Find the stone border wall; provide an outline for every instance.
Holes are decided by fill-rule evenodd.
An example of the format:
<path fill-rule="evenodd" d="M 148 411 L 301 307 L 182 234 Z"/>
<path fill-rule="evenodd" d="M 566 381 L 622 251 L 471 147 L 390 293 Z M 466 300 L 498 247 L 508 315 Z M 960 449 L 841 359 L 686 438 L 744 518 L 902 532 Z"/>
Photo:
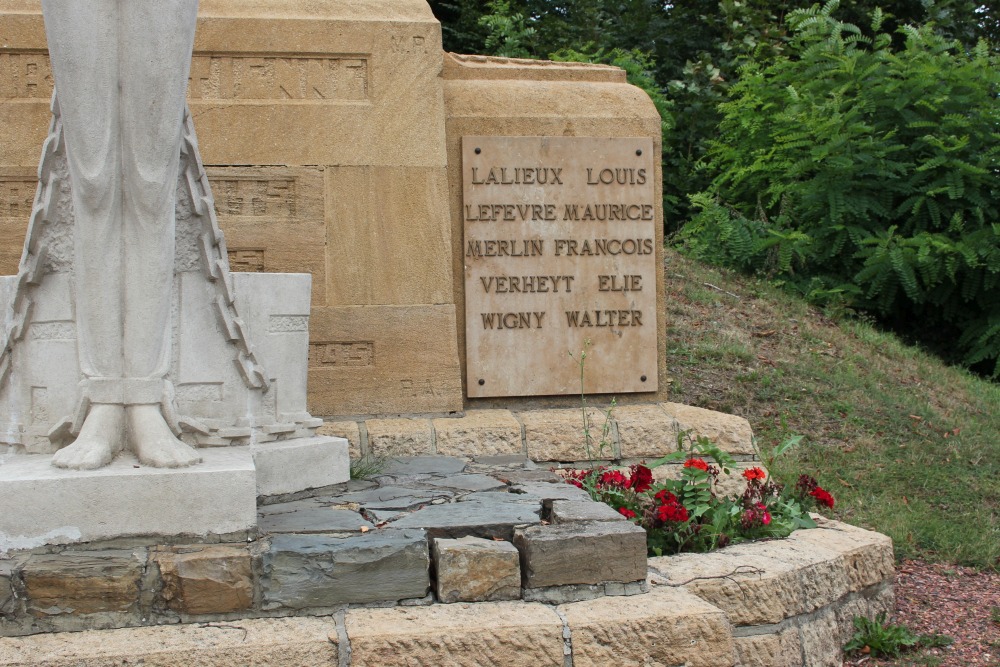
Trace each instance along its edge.
<path fill-rule="evenodd" d="M 827 667 L 839 667 L 854 615 L 874 615 L 893 606 L 893 554 L 889 537 L 824 519 L 818 529 L 799 531 L 786 540 L 745 544 L 708 554 L 649 559 L 650 593 L 629 597 L 609 597 L 558 605 L 529 602 L 487 602 L 377 608 L 342 608 L 320 618 L 245 619 L 220 622 L 0 639 L 0 667 L 94 667 L 117 664 L 165 667 L 196 664 L 207 667 L 253 664 L 300 667 L 435 664 L 500 664 L 512 666 L 586 667 L 604 665 L 684 664 L 693 667 Z"/>

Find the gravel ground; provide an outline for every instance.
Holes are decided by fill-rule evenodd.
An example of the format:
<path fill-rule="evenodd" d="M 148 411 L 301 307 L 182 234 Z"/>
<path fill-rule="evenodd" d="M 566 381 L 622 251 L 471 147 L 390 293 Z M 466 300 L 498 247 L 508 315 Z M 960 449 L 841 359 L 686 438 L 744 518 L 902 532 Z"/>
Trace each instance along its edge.
<path fill-rule="evenodd" d="M 1000 667 L 1000 573 L 980 572 L 975 569 L 905 560 L 896 570 L 897 610 L 893 620 L 920 634 L 944 634 L 954 639 L 954 644 L 944 648 L 923 649 L 909 653 L 897 660 L 877 660 L 867 656 L 852 656 L 844 662 L 844 666 L 891 667 L 922 665 L 929 667 Z"/>

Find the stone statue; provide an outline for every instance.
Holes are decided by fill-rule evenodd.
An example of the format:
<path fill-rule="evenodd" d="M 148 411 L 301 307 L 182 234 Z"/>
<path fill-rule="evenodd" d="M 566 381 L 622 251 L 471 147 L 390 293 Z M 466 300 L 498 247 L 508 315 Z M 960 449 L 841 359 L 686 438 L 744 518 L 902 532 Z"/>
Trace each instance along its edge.
<path fill-rule="evenodd" d="M 175 201 L 186 94 L 197 12 L 197 0 L 42 0 L 42 7 L 64 131 L 76 228 L 74 237 L 75 291 L 79 361 L 89 407 L 76 441 L 55 453 L 53 464 L 62 468 L 89 469 L 105 466 L 122 448 L 130 448 L 144 465 L 181 468 L 201 461 L 197 451 L 174 436 L 161 411 L 170 359 L 170 329 L 175 233 Z"/>

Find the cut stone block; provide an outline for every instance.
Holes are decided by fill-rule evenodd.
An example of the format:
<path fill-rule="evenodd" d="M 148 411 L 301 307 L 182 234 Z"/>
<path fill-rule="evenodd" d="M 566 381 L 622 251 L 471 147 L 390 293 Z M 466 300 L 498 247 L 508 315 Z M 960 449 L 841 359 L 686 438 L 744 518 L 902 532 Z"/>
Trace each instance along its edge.
<path fill-rule="evenodd" d="M 669 415 L 658 405 L 638 405 L 634 406 L 616 406 L 612 414 L 616 424 L 622 458 L 659 458 L 677 450 L 678 429 L 676 419 Z"/>
<path fill-rule="evenodd" d="M 431 423 L 429 419 L 402 419 L 374 419 L 366 421 L 368 436 L 369 451 L 374 454 L 382 456 L 403 457 L 419 457 L 433 455 L 433 436 Z"/>
<path fill-rule="evenodd" d="M 556 409 L 521 412 L 519 417 L 524 426 L 528 458 L 534 461 L 583 461 L 589 459 L 585 441 L 582 410 L 577 409 Z M 601 459 L 613 459 L 618 457 L 618 450 L 614 438 L 614 428 L 609 429 L 608 436 L 609 443 L 602 453 L 599 449 L 606 414 L 595 408 L 588 408 L 587 412 L 592 440 L 590 458 Z"/>
<path fill-rule="evenodd" d="M 78 632 L 71 635 L 53 633 L 19 638 L 5 638 L 0 654 L 3 667 L 100 667 L 134 665 L 149 667 L 227 667 L 266 666 L 325 667 L 338 664 L 338 642 L 334 621 L 328 618 L 277 618 L 271 619 L 241 619 L 238 623 L 240 632 L 224 624 L 191 624 Z"/>
<path fill-rule="evenodd" d="M 603 667 L 609 665 L 683 665 L 691 667 L 730 667 L 735 664 L 735 650 L 728 621 L 721 611 L 680 588 L 658 587 L 649 594 L 631 597 L 609 597 L 559 606 L 572 631 L 574 667 Z"/>
<path fill-rule="evenodd" d="M 463 502 L 428 506 L 391 523 L 393 528 L 425 528 L 433 537 L 447 537 L 458 538 L 470 535 L 487 538 L 497 537 L 510 540 L 513 536 L 515 527 L 540 523 L 540 505 L 533 505 L 515 502 L 508 503 L 496 502 Z"/>
<path fill-rule="evenodd" d="M 544 605 L 509 602 L 493 602 L 470 605 L 437 605 L 421 608 L 349 609 L 346 616 L 346 626 L 352 649 L 351 660 L 352 667 L 407 667 L 414 665 L 501 665 L 508 667 L 563 667 L 563 623 L 552 608 Z"/>
<path fill-rule="evenodd" d="M 264 533 L 274 534 L 285 533 L 355 533 L 374 528 L 372 524 L 363 518 L 358 512 L 345 509 L 336 509 L 328 506 L 315 499 L 302 500 L 266 506 L 262 509 L 259 521 L 259 529 Z"/>
<path fill-rule="evenodd" d="M 534 588 L 575 584 L 596 584 L 610 582 L 632 582 L 646 579 L 646 534 L 643 529 L 627 521 L 619 522 L 597 522 L 534 526 L 515 531 L 514 542 L 521 554 L 522 574 L 525 588 Z"/>
<path fill-rule="evenodd" d="M 555 500 L 551 502 L 550 521 L 554 524 L 593 521 L 624 521 L 625 517 L 603 502 L 597 502 L 590 499 L 586 500 Z"/>
<path fill-rule="evenodd" d="M 31 556 L 26 563 L 22 572 L 28 611 L 37 617 L 131 611 L 138 608 L 140 581 L 145 563 L 145 551 L 136 552 L 117 550 L 85 552 L 66 551 L 59 554 Z"/>
<path fill-rule="evenodd" d="M 802 648 L 802 655 L 808 657 L 803 667 L 842 667 L 840 634 L 834 612 L 830 609 L 826 609 L 814 618 L 805 619 L 799 628 L 799 636 Z"/>
<path fill-rule="evenodd" d="M 802 649 L 797 629 L 791 628 L 772 634 L 768 633 L 764 634 L 744 636 L 736 636 L 734 639 L 740 666 L 745 667 L 802 667 Z"/>
<path fill-rule="evenodd" d="M 704 436 L 721 449 L 733 455 L 755 455 L 752 427 L 745 418 L 692 406 L 674 403 L 662 403 L 661 405 L 667 414 L 675 418 L 680 432 L 689 431 L 692 438 Z"/>
<path fill-rule="evenodd" d="M 348 442 L 342 438 L 331 436 L 316 436 L 262 444 L 250 447 L 257 472 L 257 494 L 263 496 L 284 494 L 346 482 L 350 477 L 350 461 L 348 451 Z"/>
<path fill-rule="evenodd" d="M 518 551 L 510 542 L 489 540 L 472 537 L 458 539 L 435 539 L 433 545 L 434 562 L 437 574 L 436 594 L 440 602 L 474 602 L 512 600 L 520 599 L 521 576 Z"/>
<path fill-rule="evenodd" d="M 557 482 L 526 482 L 517 484 L 511 488 L 511 492 L 516 495 L 525 495 L 538 498 L 543 501 L 566 500 L 592 500 L 585 490 L 562 481 Z"/>
<path fill-rule="evenodd" d="M 465 461 L 456 457 L 440 456 L 415 456 L 395 459 L 389 462 L 385 469 L 384 474 L 389 476 L 404 477 L 420 475 L 429 475 L 433 474 L 446 475 L 456 474 L 464 471 L 467 465 Z"/>
<path fill-rule="evenodd" d="M 317 435 L 325 435 L 343 438 L 348 441 L 349 455 L 352 460 L 356 460 L 362 457 L 363 453 L 361 445 L 360 428 L 358 423 L 354 421 L 326 421 L 317 431 Z"/>
<path fill-rule="evenodd" d="M 884 581 L 892 576 L 895 570 L 894 554 L 891 538 L 885 535 L 840 522 L 813 515 L 819 525 L 819 529 L 793 532 L 789 537 L 790 544 L 800 545 L 815 549 L 831 550 L 843 557 L 849 591 L 855 592 Z"/>
<path fill-rule="evenodd" d="M 0 616 L 9 610 L 8 607 L 14 598 L 12 587 L 12 578 L 15 566 L 13 562 L 8 561 L 4 562 L 0 562 Z"/>
<path fill-rule="evenodd" d="M 250 609 L 253 601 L 251 557 L 246 545 L 214 545 L 210 546 L 174 547 L 153 552 L 152 559 L 158 566 L 163 583 L 161 594 L 169 609 L 184 614 L 203 614 L 230 613 Z"/>
<path fill-rule="evenodd" d="M 458 456 L 493 456 L 523 453 L 520 424 L 508 410 L 470 410 L 464 417 L 434 419 L 432 423 L 436 434 L 436 450 L 438 454 Z"/>
<path fill-rule="evenodd" d="M 51 465 L 51 456 L 33 456 L 13 458 L 0 467 L 0 551 L 31 548 L 47 544 L 64 544 L 123 536 L 168 535 L 206 536 L 230 534 L 254 529 L 256 522 L 256 474 L 250 452 L 245 448 L 215 448 L 199 450 L 204 462 L 190 468 L 176 469 L 140 467 L 130 454 L 122 454 L 107 467 L 92 471 L 63 470 Z M 156 512 L 138 512 L 140 507 L 156 507 Z"/>
<path fill-rule="evenodd" d="M 338 538 L 323 536 L 280 535 L 275 537 L 268 552 L 264 556 L 261 586 L 264 609 L 326 609 L 350 603 L 382 602 L 424 597 L 430 588 L 428 552 L 426 534 L 419 530 L 381 530 L 349 538 Z"/>

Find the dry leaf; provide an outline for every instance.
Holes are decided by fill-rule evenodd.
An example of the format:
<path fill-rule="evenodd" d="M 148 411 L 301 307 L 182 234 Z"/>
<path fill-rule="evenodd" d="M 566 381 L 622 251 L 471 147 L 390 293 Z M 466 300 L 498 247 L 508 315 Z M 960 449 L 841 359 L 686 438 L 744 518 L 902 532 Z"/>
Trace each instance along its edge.
<path fill-rule="evenodd" d="M 370 528 L 366 526 L 363 526 L 359 528 L 362 533 L 366 533 L 370 531 Z"/>

